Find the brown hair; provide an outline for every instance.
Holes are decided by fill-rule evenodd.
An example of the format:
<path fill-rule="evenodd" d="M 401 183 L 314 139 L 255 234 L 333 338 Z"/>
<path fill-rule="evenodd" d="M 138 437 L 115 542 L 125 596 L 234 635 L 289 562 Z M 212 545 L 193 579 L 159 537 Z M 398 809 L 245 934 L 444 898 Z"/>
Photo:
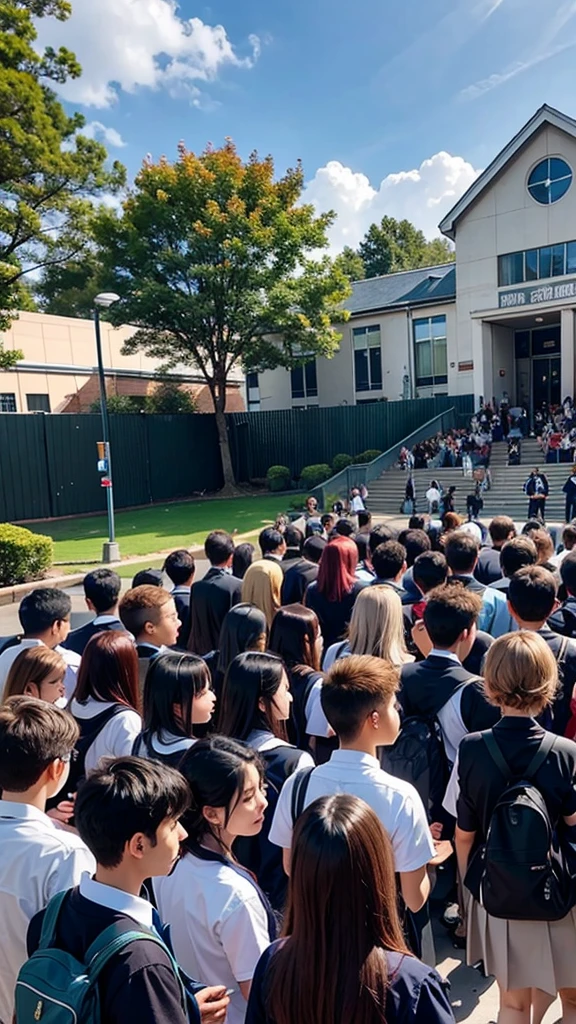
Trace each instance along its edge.
<path fill-rule="evenodd" d="M 446 534 L 460 527 L 464 521 L 462 517 L 457 512 L 446 512 L 442 518 L 444 533 L 441 538 Z"/>
<path fill-rule="evenodd" d="M 376 814 L 363 800 L 347 793 L 316 799 L 299 818 L 294 831 L 287 911 L 283 930 L 286 940 L 274 954 L 270 964 L 267 1009 L 275 1024 L 317 1024 L 328 1021 L 332 1024 L 384 1024 L 388 982 L 385 950 L 409 955 L 398 917 L 393 851 L 390 840 Z"/>
<path fill-rule="evenodd" d="M 319 621 L 315 611 L 299 603 L 293 603 L 279 608 L 273 620 L 269 640 L 269 650 L 281 657 L 288 668 L 292 668 L 298 665 L 304 665 L 316 671 L 320 670 L 319 656 L 316 643 L 319 633 Z"/>
<path fill-rule="evenodd" d="M 494 517 L 489 524 L 489 532 L 493 544 L 500 543 L 507 541 L 511 533 L 515 534 L 515 526 L 514 521 L 509 517 L 504 515 Z"/>
<path fill-rule="evenodd" d="M 171 599 L 171 594 L 165 588 L 149 585 L 141 585 L 128 590 L 121 600 L 119 606 L 119 616 L 125 628 L 136 637 L 141 634 L 147 622 L 152 622 L 155 626 L 159 621 L 161 608 Z"/>
<path fill-rule="evenodd" d="M 537 550 L 538 558 L 538 564 L 544 564 L 554 553 L 554 543 L 548 531 L 544 529 L 533 529 L 529 531 L 528 535 L 535 545 Z"/>
<path fill-rule="evenodd" d="M 398 668 L 380 658 L 368 655 L 352 655 L 334 662 L 327 674 L 321 690 L 321 706 L 331 727 L 342 740 L 349 741 L 355 738 L 361 730 L 365 720 L 372 711 L 389 704 L 398 688 L 400 675 Z"/>
<path fill-rule="evenodd" d="M 82 657 L 73 698 L 82 704 L 91 697 L 97 701 L 120 703 L 139 712 L 140 698 L 138 657 L 134 642 L 127 634 L 115 630 L 111 630 L 94 635 L 87 644 Z"/>
<path fill-rule="evenodd" d="M 36 784 L 47 767 L 56 759 L 66 757 L 73 749 L 79 737 L 79 728 L 70 714 L 47 702 L 24 696 L 15 696 L 10 698 L 0 708 L 0 787 L 3 791 L 23 793 Z"/>
<path fill-rule="evenodd" d="M 484 686 L 487 697 L 491 703 L 502 708 L 508 707 L 536 715 L 552 702 L 558 688 L 558 668 L 556 660 L 545 640 L 535 632 L 524 630 L 504 635 L 494 641 L 487 653 L 484 670 Z"/>
<path fill-rule="evenodd" d="M 423 617 L 425 625 L 433 645 L 447 649 L 455 644 L 463 630 L 470 629 L 477 621 L 482 608 L 482 601 L 479 595 L 463 586 L 461 581 L 448 582 L 438 587 L 428 593 Z"/>
<path fill-rule="evenodd" d="M 61 655 L 43 644 L 23 649 L 14 661 L 7 676 L 2 699 L 3 704 L 9 697 L 25 694 L 26 686 L 33 682 L 38 688 L 51 676 L 59 670 L 63 678 L 66 671 L 66 663 Z"/>

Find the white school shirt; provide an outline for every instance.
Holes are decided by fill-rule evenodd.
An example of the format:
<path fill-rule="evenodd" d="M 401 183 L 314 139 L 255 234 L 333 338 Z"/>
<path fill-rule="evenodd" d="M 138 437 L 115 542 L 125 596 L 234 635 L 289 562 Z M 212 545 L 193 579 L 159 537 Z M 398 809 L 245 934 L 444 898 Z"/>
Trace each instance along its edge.
<path fill-rule="evenodd" d="M 85 771 L 89 772 L 96 767 L 102 757 L 121 757 L 131 755 L 132 750 L 135 740 L 142 730 L 141 716 L 131 708 L 126 707 L 109 720 L 96 737 L 86 753 L 85 762 Z M 70 710 L 73 716 L 80 720 L 91 719 L 106 710 L 114 706 L 114 702 L 99 702 L 90 696 L 85 703 L 80 703 L 76 700 L 71 701 Z"/>
<path fill-rule="evenodd" d="M 311 774 L 305 800 L 305 807 L 321 796 L 347 793 L 360 797 L 373 808 L 390 837 L 394 853 L 395 870 L 403 873 L 419 869 L 435 856 L 435 849 L 421 798 L 411 783 L 396 778 L 383 771 L 377 759 L 368 754 L 357 751 L 340 749 L 333 752 L 328 762 L 317 767 Z M 269 835 L 270 841 L 285 849 L 291 848 L 293 826 L 291 811 L 292 788 L 296 777 L 291 775 L 281 790 Z"/>
<path fill-rule="evenodd" d="M 95 872 L 96 861 L 78 835 L 58 828 L 53 820 L 32 805 L 0 801 L 0 1022 L 11 1024 L 14 1007 L 14 991 L 18 972 L 27 959 L 26 938 L 29 922 L 35 914 L 44 908 L 53 896 L 78 884 L 84 872 Z"/>
<path fill-rule="evenodd" d="M 239 988 L 239 982 L 252 980 L 260 955 L 270 944 L 267 913 L 253 883 L 221 860 L 204 860 L 186 852 L 169 876 L 153 879 L 153 888 L 160 916 L 164 924 L 169 926 L 171 943 L 176 960 L 184 971 L 193 978 L 201 978 L 206 985 L 223 985 L 232 991 L 226 1018 L 227 1024 L 244 1024 L 247 1004 Z"/>
<path fill-rule="evenodd" d="M 131 918 L 136 922 L 149 929 L 153 929 L 153 907 L 149 901 L 120 889 L 98 882 L 88 874 L 84 874 L 80 882 L 79 889 L 82 896 L 97 905 L 115 911 Z"/>
<path fill-rule="evenodd" d="M 306 729 L 306 734 L 313 737 L 320 737 L 327 738 L 333 735 L 333 733 L 322 708 L 321 702 L 322 680 L 318 679 L 313 685 L 308 696 L 305 707 Z"/>
<path fill-rule="evenodd" d="M 2 694 L 10 670 L 15 660 L 23 650 L 38 646 L 46 646 L 40 639 L 24 638 L 18 644 L 8 648 L 0 654 L 0 695 Z M 53 649 L 62 656 L 67 666 L 64 678 L 64 683 L 66 694 L 66 701 L 69 701 L 76 686 L 76 679 L 82 656 L 58 645 Z"/>
<path fill-rule="evenodd" d="M 350 508 L 352 513 L 357 513 L 365 510 L 365 504 L 360 495 L 357 495 L 351 499 Z"/>

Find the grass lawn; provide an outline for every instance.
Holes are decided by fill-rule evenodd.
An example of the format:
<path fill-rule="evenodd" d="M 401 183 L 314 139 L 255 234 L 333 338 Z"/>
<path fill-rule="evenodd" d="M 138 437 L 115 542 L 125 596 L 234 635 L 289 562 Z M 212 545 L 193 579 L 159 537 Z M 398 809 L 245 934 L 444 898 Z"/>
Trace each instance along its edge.
<path fill-rule="evenodd" d="M 287 496 L 264 495 L 260 496 L 158 505 L 132 511 L 121 511 L 116 514 L 116 534 L 122 557 L 144 556 L 150 553 L 201 544 L 210 531 L 217 528 L 244 533 L 260 529 L 275 519 L 278 513 L 285 510 L 288 503 Z M 88 517 L 84 516 L 45 524 L 31 524 L 32 531 L 53 537 L 54 543 L 54 561 L 62 563 L 75 563 L 86 560 L 99 562 L 102 551 L 102 542 L 107 539 L 107 516 Z M 290 501 L 300 498 L 297 494 L 290 496 Z M 144 567 L 153 563 L 149 559 Z"/>

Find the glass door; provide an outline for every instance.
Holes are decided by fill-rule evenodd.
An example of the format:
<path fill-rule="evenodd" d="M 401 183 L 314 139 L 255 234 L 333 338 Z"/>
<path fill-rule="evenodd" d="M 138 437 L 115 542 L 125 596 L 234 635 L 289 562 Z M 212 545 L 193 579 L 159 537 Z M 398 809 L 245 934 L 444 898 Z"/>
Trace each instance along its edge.
<path fill-rule="evenodd" d="M 544 403 L 548 405 L 559 405 L 561 401 L 561 383 L 560 379 L 561 369 L 561 359 L 557 357 L 550 358 L 534 358 L 532 364 L 532 383 L 533 405 L 534 410 L 540 409 Z"/>

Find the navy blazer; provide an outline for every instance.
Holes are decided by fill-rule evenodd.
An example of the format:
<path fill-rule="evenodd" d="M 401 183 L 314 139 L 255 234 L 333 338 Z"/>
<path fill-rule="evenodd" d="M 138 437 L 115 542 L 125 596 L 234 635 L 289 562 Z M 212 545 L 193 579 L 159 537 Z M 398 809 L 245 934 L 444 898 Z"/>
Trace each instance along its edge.
<path fill-rule="evenodd" d="M 101 623 L 95 625 L 94 620 L 70 632 L 66 640 L 61 646 L 78 654 L 82 655 L 87 644 L 91 638 L 99 633 L 112 630 L 119 631 L 127 631 L 118 617 L 112 621 Z"/>

